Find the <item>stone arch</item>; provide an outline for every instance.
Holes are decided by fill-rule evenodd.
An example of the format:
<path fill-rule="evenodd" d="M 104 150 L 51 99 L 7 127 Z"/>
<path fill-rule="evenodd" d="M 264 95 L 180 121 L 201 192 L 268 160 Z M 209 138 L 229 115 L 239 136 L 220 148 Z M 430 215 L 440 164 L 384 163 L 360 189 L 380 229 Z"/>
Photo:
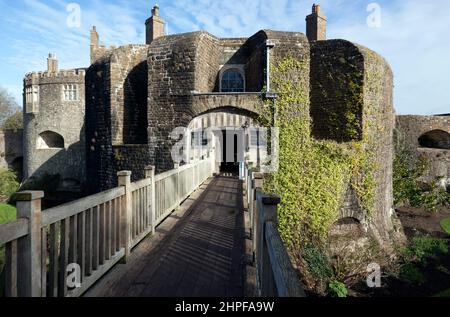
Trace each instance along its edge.
<path fill-rule="evenodd" d="M 429 131 L 421 135 L 418 140 L 419 142 L 419 146 L 424 148 L 428 148 L 441 149 L 450 150 L 450 135 L 448 132 L 441 130 L 436 129 L 438 130 L 435 130 Z"/>
<path fill-rule="evenodd" d="M 341 218 L 333 224 L 330 230 L 330 236 L 351 236 L 355 238 L 360 238 L 365 235 L 365 231 L 363 226 L 361 222 L 357 218 L 351 217 L 345 217 Z"/>
<path fill-rule="evenodd" d="M 228 106 L 211 109 L 196 116 L 189 122 L 184 148 L 188 153 L 189 160 L 194 160 L 211 155 L 215 158 L 216 167 L 215 165 L 216 172 L 237 172 L 240 162 L 249 161 L 258 166 L 267 155 L 267 150 L 265 147 L 251 146 L 251 138 L 252 132 L 258 131 L 258 136 L 262 135 L 257 122 L 257 113 L 245 109 Z"/>
<path fill-rule="evenodd" d="M 39 134 L 37 142 L 37 150 L 54 149 L 64 149 L 65 147 L 65 142 L 63 136 L 53 131 L 46 131 Z"/>

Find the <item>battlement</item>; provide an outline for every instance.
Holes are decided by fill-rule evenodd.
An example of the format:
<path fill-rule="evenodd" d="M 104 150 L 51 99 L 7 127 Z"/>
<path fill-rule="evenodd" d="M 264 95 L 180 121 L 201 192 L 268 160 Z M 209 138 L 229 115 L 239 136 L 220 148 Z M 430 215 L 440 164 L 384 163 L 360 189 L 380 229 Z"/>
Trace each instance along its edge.
<path fill-rule="evenodd" d="M 26 74 L 24 80 L 26 85 L 38 84 L 42 82 L 49 83 L 53 82 L 58 83 L 70 79 L 72 82 L 75 78 L 75 81 L 83 81 L 87 71 L 83 68 L 81 69 L 61 70 L 57 72 L 42 71 L 38 72 L 31 72 Z"/>

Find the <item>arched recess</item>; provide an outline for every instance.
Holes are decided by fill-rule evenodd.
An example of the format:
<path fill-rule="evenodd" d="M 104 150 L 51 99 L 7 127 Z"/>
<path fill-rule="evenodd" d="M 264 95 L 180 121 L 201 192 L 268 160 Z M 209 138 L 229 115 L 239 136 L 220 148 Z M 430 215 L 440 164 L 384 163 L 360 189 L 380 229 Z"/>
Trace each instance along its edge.
<path fill-rule="evenodd" d="M 419 137 L 419 143 L 420 147 L 426 148 L 443 149 L 449 150 L 450 148 L 450 133 L 447 132 L 442 130 L 433 130 L 423 134 Z"/>
<path fill-rule="evenodd" d="M 65 145 L 64 138 L 59 134 L 55 132 L 51 131 L 46 131 L 39 134 L 37 142 L 37 149 L 41 150 L 50 149 L 64 149 Z"/>
<path fill-rule="evenodd" d="M 359 238 L 364 236 L 364 231 L 363 227 L 361 223 L 358 219 L 351 217 L 346 217 L 340 219 L 332 225 L 330 232 L 330 235 L 335 236 L 351 236 L 355 238 Z"/>
<path fill-rule="evenodd" d="M 123 87 L 124 91 L 124 103 L 123 138 L 123 144 L 147 144 L 148 135 L 147 134 L 148 129 L 147 110 L 148 84 L 148 66 L 146 60 L 133 68 L 125 79 Z"/>

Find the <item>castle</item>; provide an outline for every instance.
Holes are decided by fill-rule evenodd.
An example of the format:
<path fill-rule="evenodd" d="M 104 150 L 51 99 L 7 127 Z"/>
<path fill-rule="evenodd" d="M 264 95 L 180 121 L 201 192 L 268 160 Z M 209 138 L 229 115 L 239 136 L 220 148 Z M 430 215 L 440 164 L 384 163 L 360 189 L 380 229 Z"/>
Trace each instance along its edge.
<path fill-rule="evenodd" d="M 393 79 L 391 69 L 384 59 L 369 49 L 345 40 L 326 40 L 326 18 L 316 4 L 307 18 L 306 37 L 303 33 L 262 30 L 248 38 L 218 38 L 204 31 L 171 35 L 165 35 L 165 24 L 156 5 L 146 23 L 146 43 L 107 48 L 100 44 L 99 35 L 95 27 L 91 31 L 90 55 L 91 67 L 63 71 L 58 69 L 58 62 L 54 55 L 49 54 L 47 71 L 27 74 L 24 81 L 24 177 L 28 179 L 47 174 L 60 175 L 62 188 L 70 190 L 86 189 L 90 194 L 117 186 L 117 171 L 131 170 L 134 180 L 142 178 L 145 165 L 155 165 L 159 173 L 168 170 L 178 163 L 172 160 L 171 150 L 177 140 L 169 137 L 176 127 L 189 127 L 201 131 L 213 127 L 225 133 L 224 138 L 236 137 L 238 128 L 254 124 L 261 110 L 259 105 L 277 97 L 270 74 L 270 61 L 291 57 L 305 62 L 309 66 L 295 75 L 309 82 L 308 97 L 314 138 L 344 143 L 355 141 L 370 142 L 376 139 L 377 146 L 375 159 L 378 165 L 376 176 L 376 196 L 377 210 L 374 223 L 367 223 L 367 215 L 356 199 L 354 192 L 350 187 L 341 211 L 341 218 L 353 218 L 370 227 L 382 239 L 389 239 L 387 232 L 391 231 L 392 189 L 393 133 L 396 119 L 393 104 Z M 235 149 L 235 161 L 241 161 L 258 141 L 250 134 L 245 145 Z M 342 106 L 344 101 L 356 94 L 359 98 L 351 106 L 353 119 L 359 123 L 349 132 L 348 126 L 352 124 Z M 194 160 L 205 154 L 192 151 L 186 161 Z M 369 120 L 374 123 L 371 128 L 363 124 Z M 364 140 L 363 134 L 368 134 L 370 140 Z M 216 143 L 214 149 L 224 146 Z"/>

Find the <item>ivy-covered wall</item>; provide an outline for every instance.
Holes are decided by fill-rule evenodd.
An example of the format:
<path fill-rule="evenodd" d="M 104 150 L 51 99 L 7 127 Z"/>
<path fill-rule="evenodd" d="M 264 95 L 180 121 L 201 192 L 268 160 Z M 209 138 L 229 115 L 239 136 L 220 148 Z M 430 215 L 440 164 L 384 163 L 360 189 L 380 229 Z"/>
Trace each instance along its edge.
<path fill-rule="evenodd" d="M 273 124 L 271 118 L 276 110 L 275 126 L 280 128 L 280 165 L 279 172 L 269 176 L 266 185 L 266 190 L 278 193 L 282 199 L 279 213 L 280 227 L 283 237 L 294 252 L 302 244 L 310 242 L 325 242 L 332 226 L 340 219 L 348 217 L 358 220 L 366 230 L 382 244 L 389 245 L 393 228 L 391 220 L 392 196 L 392 136 L 394 124 L 394 115 L 392 99 L 392 74 L 387 63 L 373 52 L 345 41 L 330 41 L 312 44 L 310 56 L 298 56 L 292 52 L 285 54 L 275 54 L 271 68 L 272 83 L 279 95 L 275 103 L 263 110 L 262 121 L 267 125 Z"/>

